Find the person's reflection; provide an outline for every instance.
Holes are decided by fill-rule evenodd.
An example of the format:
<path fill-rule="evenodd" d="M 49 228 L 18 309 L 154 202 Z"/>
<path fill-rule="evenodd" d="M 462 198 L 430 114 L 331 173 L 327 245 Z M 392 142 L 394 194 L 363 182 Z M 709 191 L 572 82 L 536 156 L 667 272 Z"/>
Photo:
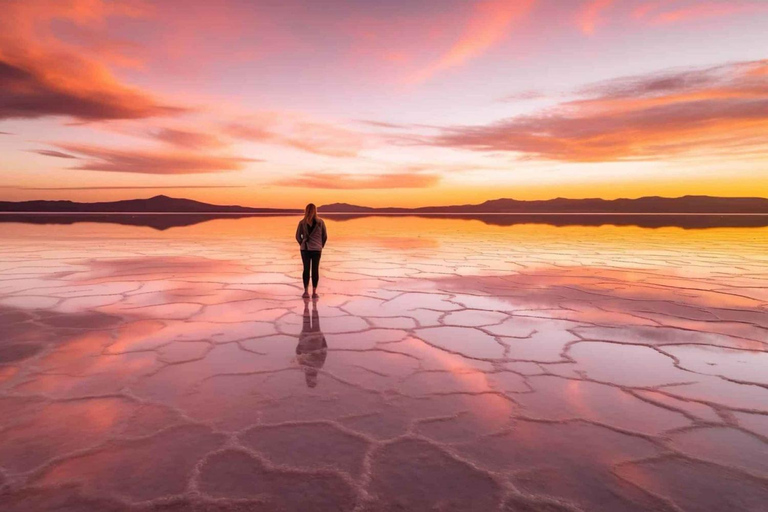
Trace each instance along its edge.
<path fill-rule="evenodd" d="M 317 381 L 319 370 L 323 365 L 327 356 L 327 345 L 326 340 L 320 328 L 319 317 L 316 301 L 312 301 L 312 311 L 310 316 L 309 305 L 309 300 L 305 300 L 303 316 L 303 324 L 298 343 L 296 348 L 297 360 L 304 370 L 307 386 L 313 388 L 317 386 Z"/>

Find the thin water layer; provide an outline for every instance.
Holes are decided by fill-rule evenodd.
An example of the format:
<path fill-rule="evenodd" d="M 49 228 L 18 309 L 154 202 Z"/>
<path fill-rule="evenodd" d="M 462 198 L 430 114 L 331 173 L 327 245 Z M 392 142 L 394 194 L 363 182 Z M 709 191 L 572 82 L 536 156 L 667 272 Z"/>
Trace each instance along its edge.
<path fill-rule="evenodd" d="M 766 510 L 768 488 L 768 228 L 679 229 L 674 227 L 497 225 L 469 219 L 397 217 L 327 218 L 330 239 L 321 261 L 320 300 L 303 301 L 298 248 L 292 238 L 296 217 L 252 217 L 214 220 L 160 231 L 150 227 L 82 222 L 63 226 L 4 222 L 0 250 L 0 474 L 3 510 L 204 511 L 264 510 L 661 511 Z"/>

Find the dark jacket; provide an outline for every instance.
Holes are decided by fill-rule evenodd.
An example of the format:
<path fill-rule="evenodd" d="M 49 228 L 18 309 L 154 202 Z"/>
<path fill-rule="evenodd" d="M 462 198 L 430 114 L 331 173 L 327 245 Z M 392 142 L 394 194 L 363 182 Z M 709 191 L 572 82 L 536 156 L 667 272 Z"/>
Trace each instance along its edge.
<path fill-rule="evenodd" d="M 296 232 L 296 239 L 300 246 L 301 250 L 306 250 L 321 251 L 326 243 L 328 237 L 326 227 L 324 221 L 317 217 L 314 228 L 310 228 L 310 226 L 305 223 L 303 218 L 298 224 Z"/>

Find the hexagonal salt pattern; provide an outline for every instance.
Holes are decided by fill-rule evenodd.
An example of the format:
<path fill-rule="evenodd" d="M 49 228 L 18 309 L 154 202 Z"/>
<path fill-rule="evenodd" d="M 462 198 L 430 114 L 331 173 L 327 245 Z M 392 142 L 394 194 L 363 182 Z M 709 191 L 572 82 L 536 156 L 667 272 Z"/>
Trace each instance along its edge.
<path fill-rule="evenodd" d="M 498 226 L 475 220 L 403 217 L 327 218 L 330 240 L 322 258 L 321 297 L 316 303 L 301 300 L 299 255 L 292 239 L 293 216 L 222 219 L 161 231 L 146 227 L 91 223 L 84 221 L 65 226 L 4 223 L 0 247 L 0 501 L 2 510 L 204 511 L 395 510 L 485 511 L 765 510 L 768 492 L 768 230 L 762 228 L 698 230 L 526 225 Z"/>

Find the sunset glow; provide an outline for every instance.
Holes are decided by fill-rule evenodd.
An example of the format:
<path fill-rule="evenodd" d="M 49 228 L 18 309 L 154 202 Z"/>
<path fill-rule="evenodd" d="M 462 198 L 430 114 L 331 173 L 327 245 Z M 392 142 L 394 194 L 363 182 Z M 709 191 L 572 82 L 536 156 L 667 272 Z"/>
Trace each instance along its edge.
<path fill-rule="evenodd" d="M 269 207 L 300 207 L 307 203 L 345 202 L 371 206 L 415 206 L 477 203 L 501 197 L 524 199 L 706 195 L 768 197 L 768 3 L 755 0 L 482 0 L 315 2 L 305 0 L 257 1 L 3 0 L 0 24 L 0 200 L 61 199 L 99 201 L 167 195 L 223 204 Z"/>

